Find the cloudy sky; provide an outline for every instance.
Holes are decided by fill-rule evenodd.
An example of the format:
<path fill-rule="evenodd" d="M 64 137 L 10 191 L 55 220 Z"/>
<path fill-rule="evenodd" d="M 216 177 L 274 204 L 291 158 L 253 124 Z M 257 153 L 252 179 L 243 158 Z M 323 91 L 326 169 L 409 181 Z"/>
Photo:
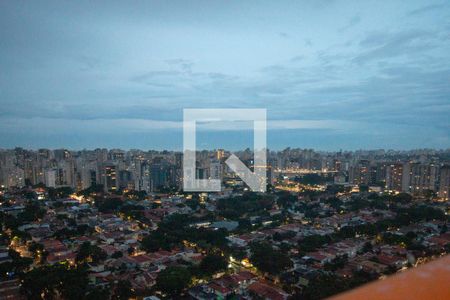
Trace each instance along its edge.
<path fill-rule="evenodd" d="M 108 147 L 155 149 L 180 149 L 182 145 L 182 125 L 183 108 L 266 108 L 268 119 L 268 147 L 274 150 L 289 146 L 314 148 L 324 150 L 385 148 L 389 149 L 450 148 L 450 4 L 446 1 L 352 1 L 134 1 L 130 3 L 94 1 L 0 1 L 0 148 L 19 146 L 28 148 L 49 147 L 85 148 Z M 236 149 L 251 146 L 252 134 L 248 129 L 242 132 L 232 128 L 227 132 L 202 131 L 196 143 L 205 148 L 222 147 Z"/>

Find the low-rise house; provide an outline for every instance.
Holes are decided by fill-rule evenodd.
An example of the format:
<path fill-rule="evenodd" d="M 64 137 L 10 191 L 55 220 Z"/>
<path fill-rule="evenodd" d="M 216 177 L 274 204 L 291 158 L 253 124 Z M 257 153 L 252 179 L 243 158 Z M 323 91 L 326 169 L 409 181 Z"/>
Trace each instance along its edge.
<path fill-rule="evenodd" d="M 135 290 L 141 290 L 143 291 L 151 288 L 156 283 L 157 273 L 155 272 L 151 272 L 145 271 L 147 272 L 141 272 L 137 274 L 132 282 L 132 285 Z"/>
<path fill-rule="evenodd" d="M 69 253 L 72 252 L 65 244 L 58 240 L 54 239 L 49 239 L 41 241 L 45 251 L 47 251 L 47 252 L 55 255 L 58 256 L 64 255 Z"/>
<path fill-rule="evenodd" d="M 217 296 L 218 299 L 225 299 L 228 295 L 232 294 L 232 290 L 230 288 L 224 287 L 214 282 L 212 282 L 207 285 L 207 287 L 209 290 Z"/>
<path fill-rule="evenodd" d="M 315 251 L 317 252 L 308 253 L 308 257 L 318 262 L 322 265 L 323 265 L 328 262 L 329 262 L 336 257 L 336 255 L 329 253 L 321 251 Z"/>
<path fill-rule="evenodd" d="M 205 256 L 200 253 L 195 253 L 189 252 L 191 253 L 185 253 L 182 255 L 182 259 L 187 262 L 189 262 L 195 265 L 196 265 L 200 264 L 204 257 Z"/>
<path fill-rule="evenodd" d="M 92 272 L 88 274 L 88 278 L 91 284 L 92 284 L 98 287 L 103 287 L 108 286 L 110 281 L 111 271 L 103 271 L 101 272 Z"/>
<path fill-rule="evenodd" d="M 47 262 L 52 265 L 58 263 L 67 261 L 72 264 L 74 264 L 76 259 L 76 253 L 69 251 L 71 252 L 50 252 L 48 256 L 47 257 Z"/>
<path fill-rule="evenodd" d="M 400 268 L 406 266 L 408 262 L 407 258 L 405 258 L 398 256 L 392 256 L 381 254 L 380 254 L 376 256 L 378 262 L 387 266 L 398 268 Z"/>
<path fill-rule="evenodd" d="M 144 254 L 140 254 L 142 255 L 133 256 L 129 256 L 128 259 L 133 264 L 141 269 L 145 269 L 149 267 L 154 261 L 152 257 L 148 255 Z"/>
<path fill-rule="evenodd" d="M 113 254 L 121 250 L 119 250 L 119 249 L 112 245 L 106 244 L 98 246 L 110 257 Z"/>
<path fill-rule="evenodd" d="M 196 286 L 189 289 L 188 293 L 193 299 L 200 300 L 215 300 L 217 299 L 217 295 L 214 293 L 209 289 L 208 289 L 204 286 Z"/>
<path fill-rule="evenodd" d="M 27 298 L 21 294 L 20 291 L 20 281 L 17 279 L 13 279 L 15 280 L 0 281 L 0 300 L 23 300 Z"/>
<path fill-rule="evenodd" d="M 272 300 L 286 300 L 289 296 L 289 294 L 277 287 L 273 286 L 268 283 L 264 282 L 260 280 L 253 283 L 248 286 L 248 291 L 249 291 L 251 295 L 252 293 L 263 299 Z"/>
<path fill-rule="evenodd" d="M 450 232 L 443 234 L 429 237 L 426 241 L 428 244 L 429 245 L 435 248 L 443 248 L 447 245 L 450 244 Z"/>
<path fill-rule="evenodd" d="M 0 247 L 0 264 L 3 263 L 8 262 L 12 262 L 12 258 L 9 256 L 9 252 L 7 248 L 2 247 L 1 249 Z"/>

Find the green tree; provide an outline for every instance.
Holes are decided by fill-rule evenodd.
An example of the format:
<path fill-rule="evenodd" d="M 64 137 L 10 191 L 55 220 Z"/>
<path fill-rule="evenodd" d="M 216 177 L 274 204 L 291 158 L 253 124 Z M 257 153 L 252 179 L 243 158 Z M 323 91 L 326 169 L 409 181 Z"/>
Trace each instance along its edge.
<path fill-rule="evenodd" d="M 346 290 L 349 288 L 349 284 L 343 279 L 333 274 L 321 274 L 314 279 L 309 281 L 309 285 L 305 289 L 299 297 L 301 299 L 322 299 L 328 297 Z"/>
<path fill-rule="evenodd" d="M 44 216 L 46 211 L 42 208 L 40 206 L 38 202 L 31 202 L 27 204 L 26 204 L 25 208 L 23 212 L 19 213 L 17 217 L 19 221 L 19 223 L 26 223 L 36 221 Z"/>
<path fill-rule="evenodd" d="M 35 268 L 28 272 L 22 275 L 22 291 L 28 299 L 53 299 L 57 294 L 61 295 L 63 299 L 72 300 L 82 299 L 86 293 L 88 285 L 87 270 L 83 267 L 71 267 L 59 264 L 52 266 L 44 266 L 39 268 Z"/>
<path fill-rule="evenodd" d="M 280 251 L 273 249 L 271 245 L 265 242 L 261 242 L 259 243 L 254 243 L 250 245 L 251 253 L 251 261 L 257 268 L 263 272 L 266 272 L 273 275 L 279 275 L 282 271 L 292 267 L 292 261 L 285 255 Z"/>
<path fill-rule="evenodd" d="M 212 254 L 210 254 L 205 257 L 201 262 L 199 268 L 202 273 L 206 275 L 212 275 L 217 272 L 221 271 L 226 270 L 228 263 L 224 256 Z"/>
<path fill-rule="evenodd" d="M 305 237 L 303 240 L 302 239 L 299 243 L 300 250 L 303 252 L 309 252 L 313 251 L 327 243 L 331 240 L 330 237 L 326 236 L 318 235 L 313 235 Z"/>
<path fill-rule="evenodd" d="M 100 288 L 96 287 L 89 291 L 85 297 L 86 300 L 109 300 L 110 298 L 110 292 L 108 288 Z"/>
<path fill-rule="evenodd" d="M 79 263 L 88 262 L 97 263 L 105 259 L 106 259 L 107 255 L 105 251 L 95 245 L 91 245 L 91 243 L 89 242 L 84 242 L 80 247 L 77 253 L 76 260 Z"/>
<path fill-rule="evenodd" d="M 102 212 L 107 212 L 105 213 L 113 212 L 117 211 L 123 204 L 123 201 L 117 198 L 111 198 L 109 199 L 98 200 L 94 202 L 99 211 Z"/>
<path fill-rule="evenodd" d="M 28 249 L 32 254 L 33 252 L 33 256 L 36 260 L 36 258 L 40 258 L 44 256 L 44 246 L 41 244 L 37 243 L 33 241 L 28 247 Z"/>
<path fill-rule="evenodd" d="M 277 204 L 282 207 L 288 208 L 292 206 L 293 204 L 297 202 L 297 197 L 291 194 L 290 192 L 283 191 L 278 193 Z"/>
<path fill-rule="evenodd" d="M 130 298 L 133 294 L 130 282 L 122 280 L 117 283 L 112 299 L 119 300 L 126 300 Z"/>
<path fill-rule="evenodd" d="M 191 281 L 191 274 L 187 269 L 182 267 L 175 266 L 173 267 L 169 267 L 160 272 L 157 278 L 156 283 L 156 289 L 161 291 L 166 294 L 171 295 L 178 295 L 188 286 Z"/>
<path fill-rule="evenodd" d="M 122 257 L 123 255 L 124 254 L 120 251 L 118 251 L 114 252 L 111 256 L 111 257 L 116 259 Z"/>

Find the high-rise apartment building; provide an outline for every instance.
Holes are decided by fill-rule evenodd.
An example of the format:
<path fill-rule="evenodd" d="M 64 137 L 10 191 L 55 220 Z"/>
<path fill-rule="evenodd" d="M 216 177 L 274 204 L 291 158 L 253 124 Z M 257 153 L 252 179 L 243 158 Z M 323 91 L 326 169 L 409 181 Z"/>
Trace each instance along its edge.
<path fill-rule="evenodd" d="M 386 166 L 386 189 L 399 192 L 402 191 L 403 183 L 403 164 L 399 163 L 393 163 Z"/>
<path fill-rule="evenodd" d="M 104 168 L 104 189 L 107 191 L 116 191 L 118 188 L 118 182 L 117 169 L 116 165 L 112 164 L 106 164 Z"/>
<path fill-rule="evenodd" d="M 367 160 L 360 160 L 354 165 L 350 167 L 349 174 L 349 180 L 352 184 L 359 185 L 369 185 L 371 176 L 370 171 L 370 162 Z"/>
<path fill-rule="evenodd" d="M 418 195 L 422 195 L 427 191 L 435 191 L 438 173 L 438 168 L 433 164 L 429 164 L 414 162 L 410 163 L 406 163 L 404 166 L 404 178 L 403 191 L 406 192 Z"/>
<path fill-rule="evenodd" d="M 441 199 L 446 200 L 450 200 L 450 165 L 445 165 L 440 168 L 440 178 L 438 195 Z"/>

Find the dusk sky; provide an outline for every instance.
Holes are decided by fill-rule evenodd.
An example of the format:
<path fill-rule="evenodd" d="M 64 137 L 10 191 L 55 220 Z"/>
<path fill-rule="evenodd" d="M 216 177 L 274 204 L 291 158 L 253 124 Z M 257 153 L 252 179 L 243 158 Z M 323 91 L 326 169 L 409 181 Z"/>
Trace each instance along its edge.
<path fill-rule="evenodd" d="M 450 4 L 446 1 L 310 1 L 138 1 L 125 3 L 100 1 L 0 1 L 0 147 L 53 148 L 63 147 L 73 149 L 105 147 L 153 149 L 182 149 L 182 108 L 266 108 L 268 119 L 268 148 L 281 149 L 289 146 L 322 150 L 441 148 L 450 148 Z M 227 132 L 203 131 L 197 142 L 200 147 L 238 149 L 252 146 L 251 131 L 240 132 L 234 128 Z"/>

